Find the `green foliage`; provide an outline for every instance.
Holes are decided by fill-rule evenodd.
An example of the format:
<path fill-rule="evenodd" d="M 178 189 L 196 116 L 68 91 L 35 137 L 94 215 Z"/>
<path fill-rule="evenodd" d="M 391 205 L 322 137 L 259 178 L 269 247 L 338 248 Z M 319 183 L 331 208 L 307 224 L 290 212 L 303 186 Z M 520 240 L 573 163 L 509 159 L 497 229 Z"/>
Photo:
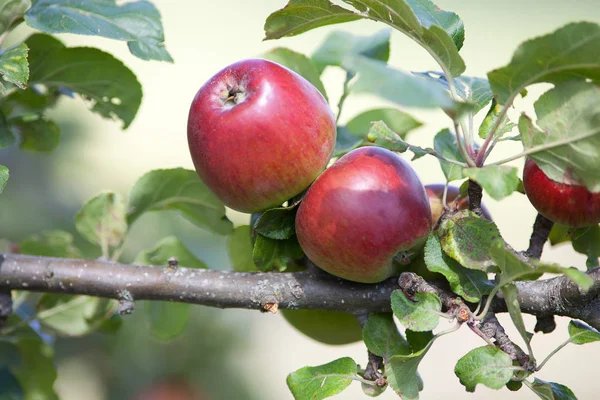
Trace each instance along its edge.
<path fill-rule="evenodd" d="M 346 56 L 351 55 L 358 55 L 370 58 L 384 62 L 388 61 L 390 53 L 390 43 L 391 29 L 383 29 L 370 36 L 357 36 L 345 31 L 334 31 L 329 34 L 319 48 L 313 54 L 311 57 L 321 73 L 327 66 L 332 66 L 343 67 L 343 61 Z"/>
<path fill-rule="evenodd" d="M 486 273 L 482 271 L 465 268 L 456 261 L 443 252 L 439 238 L 435 234 L 431 234 L 428 239 L 425 248 L 425 263 L 430 271 L 442 274 L 448 281 L 453 292 L 460 296 L 465 300 L 471 302 L 478 302 L 485 295 L 489 294 L 493 287 L 493 283 L 489 281 Z"/>
<path fill-rule="evenodd" d="M 495 165 L 492 165 L 481 168 L 465 168 L 462 172 L 463 176 L 467 177 L 478 183 L 493 199 L 500 200 L 516 191 L 520 181 L 517 175 L 517 167 L 512 167 Z"/>
<path fill-rule="evenodd" d="M 402 153 L 408 150 L 412 151 L 414 154 L 413 160 L 428 154 L 428 151 L 417 146 L 411 145 L 402 139 L 400 135 L 393 131 L 382 121 L 377 121 L 372 124 L 367 135 L 367 140 L 376 145 L 387 149 L 393 151 Z"/>
<path fill-rule="evenodd" d="M 593 342 L 600 341 L 600 332 L 578 321 L 571 320 L 569 324 L 568 329 L 569 334 L 571 343 L 579 345 Z"/>
<path fill-rule="evenodd" d="M 26 44 L 22 43 L 4 52 L 0 56 L 0 73 L 5 81 L 12 83 L 21 89 L 25 89 L 29 76 L 29 67 L 27 58 L 28 48 Z M 4 94 L 6 87 L 0 82 L 0 93 Z"/>
<path fill-rule="evenodd" d="M 8 168 L 2 165 L 0 165 L 0 194 L 1 194 L 6 186 L 7 182 L 9 178 L 9 172 Z"/>
<path fill-rule="evenodd" d="M 98 195 L 87 202 L 75 216 L 75 226 L 78 232 L 86 239 L 93 244 L 100 246 L 103 256 L 109 257 L 111 249 L 115 248 L 121 244 L 127 231 L 126 211 L 124 203 L 120 199 L 115 193 L 109 192 Z"/>
<path fill-rule="evenodd" d="M 506 66 L 488 73 L 488 76 L 492 90 L 498 97 L 498 103 L 504 104 L 513 99 L 528 85 L 541 82 L 557 83 L 569 80 L 581 80 L 587 78 L 597 81 L 600 79 L 600 60 L 596 56 L 600 51 L 600 26 L 596 24 L 587 22 L 570 23 L 552 33 L 525 42 L 516 50 L 510 63 Z"/>
<path fill-rule="evenodd" d="M 22 18 L 24 14 L 31 5 L 31 0 L 9 0 L 4 2 L 0 7 L 0 32 L 8 31 L 11 26 L 14 22 L 20 18 Z"/>
<path fill-rule="evenodd" d="M 357 366 L 353 359 L 345 357 L 320 366 L 302 368 L 288 375 L 287 380 L 287 384 L 295 399 L 299 400 L 304 399 L 313 399 L 318 400 L 333 396 L 339 393 L 349 386 L 356 375 L 357 371 Z"/>
<path fill-rule="evenodd" d="M 0 397 L 4 400 L 24 400 L 24 394 L 22 389 L 19 383 L 10 370 L 5 365 L 0 368 Z"/>
<path fill-rule="evenodd" d="M 461 384 L 463 384 L 468 392 L 473 392 L 477 384 L 482 384 L 493 389 L 500 389 L 512 378 L 514 369 L 511 358 L 504 352 L 498 348 L 490 346 L 484 346 L 472 350 L 460 359 L 458 361 L 455 368 L 455 374 L 459 377 Z"/>
<path fill-rule="evenodd" d="M 253 244 L 251 238 L 251 230 L 249 225 L 241 225 L 243 226 L 236 227 L 228 237 L 227 247 L 231 264 L 234 271 L 241 272 L 253 272 L 258 270 L 254 263 L 253 256 Z"/>
<path fill-rule="evenodd" d="M 51 231 L 46 231 L 39 234 L 32 235 L 24 239 L 20 244 L 20 251 L 24 254 L 39 256 L 45 256 L 71 258 L 82 258 L 80 251 L 75 247 L 73 235 L 67 232 L 59 230 L 53 230 Z"/>
<path fill-rule="evenodd" d="M 421 292 L 415 294 L 414 299 L 410 299 L 400 290 L 395 290 L 392 294 L 391 301 L 393 313 L 405 327 L 413 331 L 421 332 L 433 330 L 439 323 L 439 315 L 441 312 L 441 302 L 437 295 L 433 293 Z"/>
<path fill-rule="evenodd" d="M 464 267 L 477 270 L 486 271 L 490 266 L 494 265 L 489 253 L 489 248 L 501 238 L 497 226 L 492 222 L 478 217 L 467 209 L 450 215 L 440 225 L 438 233 L 443 250 L 449 256 L 460 263 Z"/>
<path fill-rule="evenodd" d="M 291 206 L 285 207 L 273 208 L 262 213 L 255 223 L 253 228 L 255 232 L 269 239 L 283 240 L 292 238 L 295 234 L 295 218 L 299 202 L 297 202 Z"/>
<path fill-rule="evenodd" d="M 509 121 L 507 115 L 501 116 L 502 108 L 495 100 L 492 100 L 492 103 L 488 112 L 482 123 L 479 128 L 478 133 L 480 137 L 485 139 L 491 132 L 493 127 L 497 122 L 499 118 L 503 118 L 498 127 L 494 134 L 494 138 L 501 138 L 505 134 L 512 131 L 517 125 L 514 123 Z"/>
<path fill-rule="evenodd" d="M 305 256 L 295 236 L 288 239 L 280 240 L 272 239 L 257 233 L 255 243 L 253 249 L 253 260 L 258 270 L 265 272 L 275 269 L 280 272 L 285 271 L 297 261 Z"/>
<path fill-rule="evenodd" d="M 434 136 L 434 150 L 441 156 L 445 158 L 463 163 L 465 163 L 465 157 L 462 155 L 458 146 L 458 142 L 455 134 L 454 134 L 447 129 L 443 129 Z M 459 180 L 463 178 L 462 169 L 460 166 L 443 160 L 439 160 L 441 168 L 447 181 Z"/>
<path fill-rule="evenodd" d="M 161 22 L 160 14 L 152 3 L 145 1 L 138 1 L 117 5 L 115 0 L 106 0 L 99 2 L 91 2 L 83 0 L 54 0 L 50 6 L 47 1 L 39 0 L 32 0 L 33 5 L 25 15 L 25 20 L 29 26 L 47 33 L 71 33 L 85 35 L 95 35 L 113 39 L 127 41 L 130 52 L 134 55 L 144 60 L 173 61 L 166 49 L 164 43 L 164 35 Z"/>
<path fill-rule="evenodd" d="M 374 354 L 383 358 L 384 365 L 387 364 L 390 358 L 395 355 L 407 355 L 412 353 L 411 347 L 404 337 L 399 332 L 394 322 L 392 314 L 388 313 L 374 313 L 369 315 L 368 319 L 363 329 L 363 339 L 368 350 Z"/>
<path fill-rule="evenodd" d="M 27 39 L 26 43 L 30 50 L 29 57 L 30 72 L 29 85 L 41 84 L 51 88 L 63 88 L 78 94 L 93 104 L 91 110 L 106 118 L 119 119 L 123 122 L 123 128 L 127 128 L 133 120 L 141 103 L 142 95 L 142 88 L 134 74 L 121 62 L 109 54 L 94 48 L 83 47 L 67 48 L 58 40 L 48 35 L 40 34 L 34 34 Z M 87 61 L 81 64 L 82 59 Z"/>
<path fill-rule="evenodd" d="M 418 372 L 418 366 L 430 348 L 433 343 L 433 338 L 425 347 L 408 355 L 395 355 L 391 357 L 385 368 L 389 386 L 397 393 L 401 393 L 402 398 L 407 400 L 418 399 L 419 392 L 423 390 L 423 382 Z"/>
<path fill-rule="evenodd" d="M 520 305 L 518 299 L 518 290 L 514 283 L 510 283 L 501 287 L 510 317 L 527 346 L 531 361 L 535 362 L 530 342 L 532 334 L 527 332 L 521 311 Z"/>
<path fill-rule="evenodd" d="M 540 380 L 542 379 L 535 378 L 534 382 L 530 383 L 526 381 L 527 386 L 539 397 L 544 400 L 577 400 L 577 398 L 571 390 L 567 387 L 561 384 Z"/>
<path fill-rule="evenodd" d="M 145 212 L 171 210 L 178 211 L 191 222 L 201 227 L 219 234 L 226 234 L 232 231 L 232 225 L 225 215 L 225 207 L 199 178 L 195 171 L 179 168 L 150 171 L 139 179 L 131 190 L 129 197 L 127 220 L 130 225 Z"/>
<path fill-rule="evenodd" d="M 581 81 L 571 81 L 559 84 L 539 98 L 534 105 L 538 119 L 537 124 L 542 130 L 537 129 L 526 115 L 522 115 L 519 121 L 519 128 L 525 148 L 530 152 L 530 156 L 551 180 L 568 183 L 579 182 L 595 192 L 600 191 L 600 156 L 596 153 L 600 143 L 600 88 L 594 84 Z"/>
<path fill-rule="evenodd" d="M 33 399 L 38 398 L 46 400 L 58 400 L 58 397 L 54 390 L 53 386 L 57 376 L 53 360 L 54 352 L 51 346 L 43 342 L 39 337 L 29 335 L 25 336 L 20 336 L 15 343 L 20 355 L 21 361 L 20 366 L 13 369 L 14 373 L 22 387 L 24 394 L 24 399 Z"/>

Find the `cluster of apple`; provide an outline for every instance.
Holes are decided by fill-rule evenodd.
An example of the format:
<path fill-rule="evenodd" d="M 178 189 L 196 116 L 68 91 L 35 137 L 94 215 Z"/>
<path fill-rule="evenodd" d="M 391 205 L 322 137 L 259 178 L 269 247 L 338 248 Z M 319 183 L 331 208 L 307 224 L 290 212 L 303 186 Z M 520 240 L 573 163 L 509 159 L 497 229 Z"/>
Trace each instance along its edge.
<path fill-rule="evenodd" d="M 188 140 L 193 161 L 200 177 L 225 205 L 241 212 L 254 213 L 278 206 L 307 189 L 296 215 L 296 233 L 299 244 L 309 259 L 322 269 L 338 277 L 362 283 L 380 282 L 396 274 L 422 246 L 432 228 L 432 211 L 426 190 L 410 164 L 391 151 L 374 146 L 362 147 L 347 153 L 326 169 L 334 150 L 336 138 L 336 120 L 326 100 L 314 86 L 298 74 L 276 63 L 259 58 L 239 62 L 225 68 L 204 84 L 193 100 L 188 121 Z M 430 190 L 437 203 L 437 214 L 441 213 L 441 189 Z"/>

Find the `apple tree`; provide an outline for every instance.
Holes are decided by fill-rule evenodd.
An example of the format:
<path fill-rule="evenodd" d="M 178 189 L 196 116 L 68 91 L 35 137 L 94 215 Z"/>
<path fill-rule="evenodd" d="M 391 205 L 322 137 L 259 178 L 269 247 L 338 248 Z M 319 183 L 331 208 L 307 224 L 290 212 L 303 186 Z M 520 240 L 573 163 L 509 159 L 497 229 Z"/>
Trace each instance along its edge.
<path fill-rule="evenodd" d="M 56 399 L 50 337 L 83 336 L 98 330 L 117 330 L 131 312 L 163 312 L 173 317 L 169 338 L 182 332 L 191 304 L 279 313 L 304 334 L 329 345 L 364 341 L 365 360 L 355 360 L 342 354 L 327 364 L 300 368 L 287 376 L 288 387 L 296 400 L 333 397 L 355 381 L 369 397 L 391 390 L 403 399 L 417 399 L 425 386 L 417 368 L 438 338 L 464 328 L 473 332 L 473 349 L 456 361 L 455 374 L 468 393 L 483 385 L 493 389 L 530 390 L 543 399 L 576 399 L 569 387 L 542 379 L 540 373 L 547 361 L 567 344 L 581 345 L 600 340 L 600 26 L 590 22 L 570 23 L 519 45 L 509 63 L 481 77 L 465 76 L 466 65 L 460 53 L 466 32 L 457 14 L 442 10 L 429 0 L 292 0 L 265 20 L 265 39 L 274 40 L 326 26 L 366 19 L 383 28 L 372 36 L 358 36 L 345 31 L 332 31 L 311 56 L 279 46 L 253 60 L 242 60 L 217 72 L 191 100 L 187 136 L 196 171 L 182 168 L 151 170 L 137 180 L 126 198 L 114 192 L 102 192 L 85 203 L 73 218 L 74 228 L 93 250 L 78 248 L 71 233 L 55 230 L 16 241 L 0 240 L 0 350 L 21 361 L 0 364 L 0 399 Z M 145 60 L 173 62 L 166 48 L 159 11 L 150 2 L 6 0 L 0 6 L 0 41 L 4 41 L 21 22 L 38 31 L 0 54 L 0 147 L 18 146 L 21 151 L 52 152 L 60 140 L 59 128 L 45 113 L 66 95 L 86 100 L 91 111 L 120 122 L 125 130 L 135 117 L 142 100 L 142 88 L 133 72 L 114 56 L 92 47 L 68 47 L 52 34 L 95 35 L 126 42 L 132 55 Z M 138 255 L 134 264 L 120 263 L 123 246 L 132 225 L 145 213 L 175 210 L 199 228 L 228 237 L 231 271 L 212 270 L 176 237 L 167 237 Z M 516 192 L 537 209 L 528 249 L 513 249 L 481 201 L 484 194 L 499 201 Z M 431 56 L 431 71 L 408 71 L 389 64 L 391 31 L 407 35 Z M 431 135 L 431 146 L 411 145 L 410 132 L 424 124 L 408 113 L 411 108 L 442 110 L 447 116 L 447 127 Z M 531 342 L 533 335 L 555 331 L 554 316 L 571 317 L 568 340 L 547 356 L 537 354 Z M 345 98 L 359 92 L 379 96 L 395 106 L 368 110 L 340 124 Z M 541 258 L 545 242 L 568 243 L 588 258 L 585 266 L 561 265 Z M 435 156 L 447 182 L 424 187 L 411 160 Z M 507 111 L 537 82 L 553 85 L 535 101 L 535 115 L 524 112 L 512 122 Z M 322 81 L 324 69 L 339 68 L 346 74 L 340 99 L 329 98 Z M 525 347 L 514 344 L 495 315 L 507 312 Z M 492 162 L 489 155 L 508 141 L 521 143 L 522 151 Z M 248 224 L 234 227 L 224 212 L 228 207 L 248 214 Z M 0 165 L 0 194 L 10 182 L 8 168 Z M 537 317 L 534 333 L 524 322 L 523 313 Z M 152 300 L 153 309 L 134 310 L 138 300 Z M 522 179 L 517 168 L 506 163 L 516 160 L 524 162 Z M 454 322 L 450 329 L 439 329 L 440 317 Z M 473 123 L 478 113 L 484 116 L 479 127 Z"/>

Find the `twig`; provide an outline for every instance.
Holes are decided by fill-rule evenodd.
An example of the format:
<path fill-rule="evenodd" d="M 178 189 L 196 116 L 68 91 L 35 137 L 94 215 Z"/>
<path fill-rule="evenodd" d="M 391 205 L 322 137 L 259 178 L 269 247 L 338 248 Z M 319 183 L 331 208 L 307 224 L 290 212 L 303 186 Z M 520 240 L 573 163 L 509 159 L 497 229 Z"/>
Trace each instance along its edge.
<path fill-rule="evenodd" d="M 472 180 L 469 180 L 468 189 L 469 206 L 469 210 L 470 210 L 479 216 L 483 216 L 483 211 L 481 205 L 482 198 L 483 194 L 482 187 L 476 182 Z"/>
<path fill-rule="evenodd" d="M 538 214 L 535 221 L 529 243 L 529 247 L 524 253 L 525 256 L 536 259 L 540 259 L 542 254 L 544 245 L 548 239 L 549 235 L 554 223 L 540 214 Z"/>
<path fill-rule="evenodd" d="M 481 332 L 486 336 L 495 340 L 495 345 L 510 356 L 512 360 L 516 361 L 527 370 L 532 371 L 535 369 L 535 365 L 529 357 L 520 347 L 510 340 L 504 329 L 493 312 L 489 312 L 481 323 Z"/>

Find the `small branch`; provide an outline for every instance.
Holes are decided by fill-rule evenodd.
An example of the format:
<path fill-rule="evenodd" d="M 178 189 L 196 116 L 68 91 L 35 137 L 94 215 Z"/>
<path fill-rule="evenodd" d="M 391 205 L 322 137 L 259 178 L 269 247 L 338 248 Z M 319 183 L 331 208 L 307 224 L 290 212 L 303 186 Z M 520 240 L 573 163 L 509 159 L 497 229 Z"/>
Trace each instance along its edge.
<path fill-rule="evenodd" d="M 373 312 L 391 312 L 390 296 L 394 289 L 398 289 L 396 277 L 377 284 L 360 284 L 336 278 L 316 268 L 294 273 L 244 273 L 227 271 L 130 265 L 103 260 L 85 260 L 38 257 L 14 254 L 0 254 L 0 290 L 17 290 L 86 295 L 123 300 L 125 291 L 131 296 L 131 301 L 144 300 L 157 300 L 190 303 L 221 308 L 239 308 L 263 310 L 266 304 L 276 304 L 279 309 L 318 309 L 348 312 L 354 314 Z M 544 280 L 516 282 L 522 312 L 538 316 L 559 315 L 582 320 L 596 329 L 600 329 L 600 267 L 587 272 L 595 283 L 589 291 L 585 292 L 564 276 Z M 461 312 L 463 306 L 457 306 L 456 297 L 441 284 L 437 286 L 403 273 L 400 278 L 404 290 L 415 290 L 420 284 L 423 290 L 434 290 L 446 308 L 456 307 L 457 312 Z M 500 292 L 492 302 L 490 310 L 497 313 L 508 311 Z"/>
<path fill-rule="evenodd" d="M 489 312 L 481 323 L 480 331 L 486 336 L 495 340 L 495 345 L 510 356 L 512 360 L 518 361 L 521 366 L 522 366 L 527 370 L 533 370 L 535 367 L 529 357 L 520 347 L 510 340 L 504 329 L 493 312 Z"/>
<path fill-rule="evenodd" d="M 482 198 L 483 194 L 482 187 L 476 182 L 472 180 L 469 180 L 468 191 L 469 205 L 469 209 L 476 214 L 481 217 L 483 215 L 483 211 L 481 205 Z"/>
<path fill-rule="evenodd" d="M 338 112 L 336 118 L 336 122 L 339 122 L 344 104 L 346 99 L 349 94 L 349 89 L 348 85 L 350 81 L 354 76 L 355 74 L 351 72 L 346 72 L 346 75 L 345 80 L 343 86 L 343 92 L 339 99 L 338 104 Z"/>
<path fill-rule="evenodd" d="M 7 289 L 0 289 L 0 329 L 3 327 L 8 317 L 12 314 L 13 304 L 11 293 L 11 291 Z"/>
<path fill-rule="evenodd" d="M 515 99 L 519 92 L 515 92 L 509 98 L 503 106 L 497 119 L 492 127 L 480 149 L 475 161 L 476 165 L 482 167 L 485 159 L 489 154 L 487 150 L 490 143 L 494 138 L 497 131 L 505 118 L 509 108 L 513 103 Z"/>
<path fill-rule="evenodd" d="M 532 232 L 529 244 L 529 248 L 523 254 L 529 258 L 540 259 L 542 254 L 544 245 L 548 239 L 549 235 L 554 223 L 540 214 L 538 214 L 535 221 Z"/>

